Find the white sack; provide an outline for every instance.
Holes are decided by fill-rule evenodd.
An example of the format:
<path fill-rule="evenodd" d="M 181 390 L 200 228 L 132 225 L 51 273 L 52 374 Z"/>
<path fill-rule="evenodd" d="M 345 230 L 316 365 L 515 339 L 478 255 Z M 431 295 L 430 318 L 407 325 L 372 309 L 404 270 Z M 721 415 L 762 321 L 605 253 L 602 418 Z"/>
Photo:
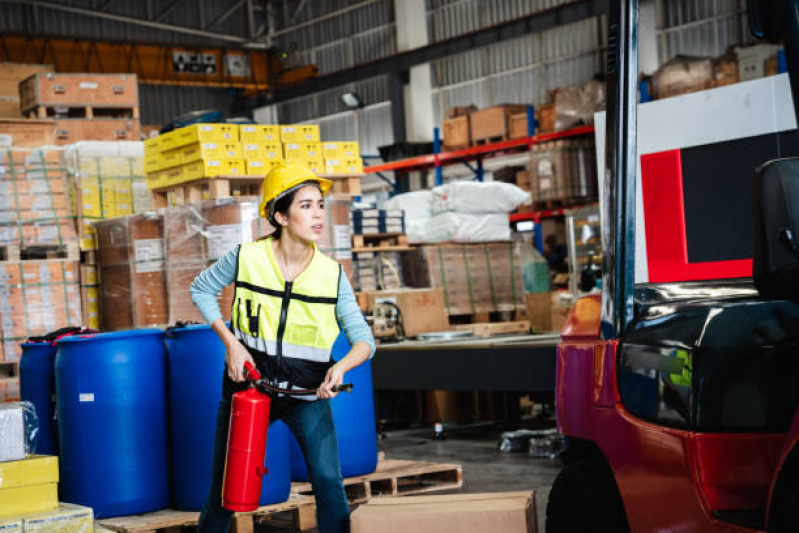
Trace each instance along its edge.
<path fill-rule="evenodd" d="M 512 184 L 501 182 L 456 181 L 440 186 L 433 189 L 432 211 L 434 215 L 445 212 L 470 213 L 509 213 L 525 202 L 529 203 L 531 194 Z"/>

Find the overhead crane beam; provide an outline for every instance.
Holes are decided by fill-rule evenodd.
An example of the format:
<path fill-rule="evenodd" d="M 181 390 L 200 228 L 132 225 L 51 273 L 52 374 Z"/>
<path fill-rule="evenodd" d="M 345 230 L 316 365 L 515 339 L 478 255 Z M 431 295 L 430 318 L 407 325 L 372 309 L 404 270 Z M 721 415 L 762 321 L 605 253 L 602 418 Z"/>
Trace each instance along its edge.
<path fill-rule="evenodd" d="M 200 47 L 177 44 L 154 44 L 93 41 L 64 37 L 36 37 L 21 35 L 0 34 L 0 61 L 23 63 L 52 64 L 56 72 L 135 73 L 140 83 L 227 88 L 240 90 L 247 94 L 289 87 L 316 76 L 319 69 L 315 64 L 284 71 L 282 62 L 268 51 L 238 48 Z"/>

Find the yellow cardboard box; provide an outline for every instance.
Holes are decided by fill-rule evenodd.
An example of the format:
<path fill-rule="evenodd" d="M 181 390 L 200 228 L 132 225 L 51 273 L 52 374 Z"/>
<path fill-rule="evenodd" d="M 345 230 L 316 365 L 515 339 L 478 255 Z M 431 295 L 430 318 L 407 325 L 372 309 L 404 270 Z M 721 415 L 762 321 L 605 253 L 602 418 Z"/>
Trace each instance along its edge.
<path fill-rule="evenodd" d="M 265 175 L 274 167 L 284 163 L 284 160 L 280 158 L 263 158 L 261 159 L 246 159 L 246 175 L 256 175 L 254 176 Z"/>
<path fill-rule="evenodd" d="M 320 134 L 319 125 L 303 124 L 299 125 L 286 125 L 280 126 L 280 139 L 282 143 L 311 142 L 320 142 Z"/>
<path fill-rule="evenodd" d="M 35 485 L 52 482 L 57 483 L 59 479 L 58 456 L 42 455 L 32 455 L 23 460 L 0 462 L 0 490 L 29 485 Z"/>
<path fill-rule="evenodd" d="M 181 156 L 181 148 L 175 148 L 165 151 L 160 154 L 160 163 L 159 170 L 162 170 L 182 165 Z"/>
<path fill-rule="evenodd" d="M 244 144 L 271 143 L 280 142 L 280 127 L 276 125 L 240 125 L 240 141 Z"/>
<path fill-rule="evenodd" d="M 0 516 L 22 515 L 32 513 L 48 511 L 56 508 L 58 504 L 57 482 L 50 482 L 48 483 L 32 484 L 10 488 L 0 489 Z"/>
<path fill-rule="evenodd" d="M 344 159 L 325 159 L 325 174 L 340 174 L 344 175 L 363 174 L 363 163 L 361 158 L 348 158 Z"/>
<path fill-rule="evenodd" d="M 316 174 L 324 174 L 325 169 L 324 160 L 320 157 L 316 158 L 306 158 L 299 160 L 306 167 Z"/>
<path fill-rule="evenodd" d="M 226 159 L 206 160 L 196 161 L 183 166 L 184 181 L 189 181 L 197 179 L 208 178 L 219 176 L 241 176 L 245 175 L 245 165 L 243 159 Z"/>
<path fill-rule="evenodd" d="M 157 139 L 159 139 L 159 153 L 177 147 L 177 130 L 174 130 L 158 136 Z"/>
<path fill-rule="evenodd" d="M 159 153 L 161 148 L 160 146 L 164 136 L 156 136 L 158 137 L 149 138 L 144 141 L 145 157 Z"/>
<path fill-rule="evenodd" d="M 242 157 L 245 159 L 283 159 L 283 145 L 280 143 L 242 143 Z"/>
<path fill-rule="evenodd" d="M 191 162 L 203 159 L 213 160 L 231 158 L 242 158 L 242 153 L 241 144 L 237 142 L 233 143 L 223 142 L 206 142 L 204 143 L 195 143 L 181 148 L 182 164 L 187 164 Z"/>
<path fill-rule="evenodd" d="M 189 180 L 185 177 L 184 166 L 167 169 L 163 171 L 162 170 L 161 183 L 160 187 L 167 187 L 182 183 Z"/>
<path fill-rule="evenodd" d="M 322 155 L 321 144 L 317 142 L 310 142 L 308 143 L 285 143 L 283 149 L 284 156 L 287 161 L 293 160 L 316 159 L 321 159 Z"/>
<path fill-rule="evenodd" d="M 154 153 L 146 153 L 145 157 L 143 158 L 144 170 L 147 173 L 154 172 L 160 170 L 160 152 Z"/>
<path fill-rule="evenodd" d="M 239 142 L 239 126 L 234 124 L 195 124 L 174 131 L 176 136 L 175 143 L 175 147 L 182 147 L 190 144 L 206 142 L 217 142 L 221 143 L 230 142 Z"/>
<path fill-rule="evenodd" d="M 322 143 L 323 147 L 323 155 L 324 159 L 350 159 L 360 157 L 359 143 L 354 141 L 348 141 L 344 142 L 326 142 Z"/>

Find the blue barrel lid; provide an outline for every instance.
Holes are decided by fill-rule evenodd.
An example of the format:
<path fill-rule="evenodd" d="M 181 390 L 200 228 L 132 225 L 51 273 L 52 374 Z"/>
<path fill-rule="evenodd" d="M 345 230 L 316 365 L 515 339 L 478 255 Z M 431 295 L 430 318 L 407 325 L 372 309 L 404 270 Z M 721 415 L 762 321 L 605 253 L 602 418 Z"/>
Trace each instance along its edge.
<path fill-rule="evenodd" d="M 116 340 L 135 337 L 158 335 L 163 336 L 164 330 L 153 328 L 144 328 L 142 329 L 136 329 L 111 332 L 87 334 L 82 334 L 63 337 L 57 341 L 57 344 L 68 342 L 84 342 L 98 340 Z"/>
<path fill-rule="evenodd" d="M 52 342 L 48 341 L 35 341 L 27 340 L 21 343 L 20 342 L 20 346 L 25 347 L 42 346 L 50 344 L 54 344 Z"/>

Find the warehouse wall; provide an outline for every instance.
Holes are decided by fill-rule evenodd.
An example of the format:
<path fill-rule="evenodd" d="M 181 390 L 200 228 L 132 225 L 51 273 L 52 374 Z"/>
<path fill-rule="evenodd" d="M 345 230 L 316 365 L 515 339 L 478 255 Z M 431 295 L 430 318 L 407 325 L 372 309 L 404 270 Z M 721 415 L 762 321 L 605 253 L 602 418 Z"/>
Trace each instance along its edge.
<path fill-rule="evenodd" d="M 208 89 L 204 88 L 145 84 L 139 83 L 139 92 L 142 124 L 151 125 L 163 125 L 178 116 L 193 111 L 207 109 L 216 109 L 221 111 L 227 116 L 235 116 L 232 112 L 236 93 L 222 89 Z"/>

